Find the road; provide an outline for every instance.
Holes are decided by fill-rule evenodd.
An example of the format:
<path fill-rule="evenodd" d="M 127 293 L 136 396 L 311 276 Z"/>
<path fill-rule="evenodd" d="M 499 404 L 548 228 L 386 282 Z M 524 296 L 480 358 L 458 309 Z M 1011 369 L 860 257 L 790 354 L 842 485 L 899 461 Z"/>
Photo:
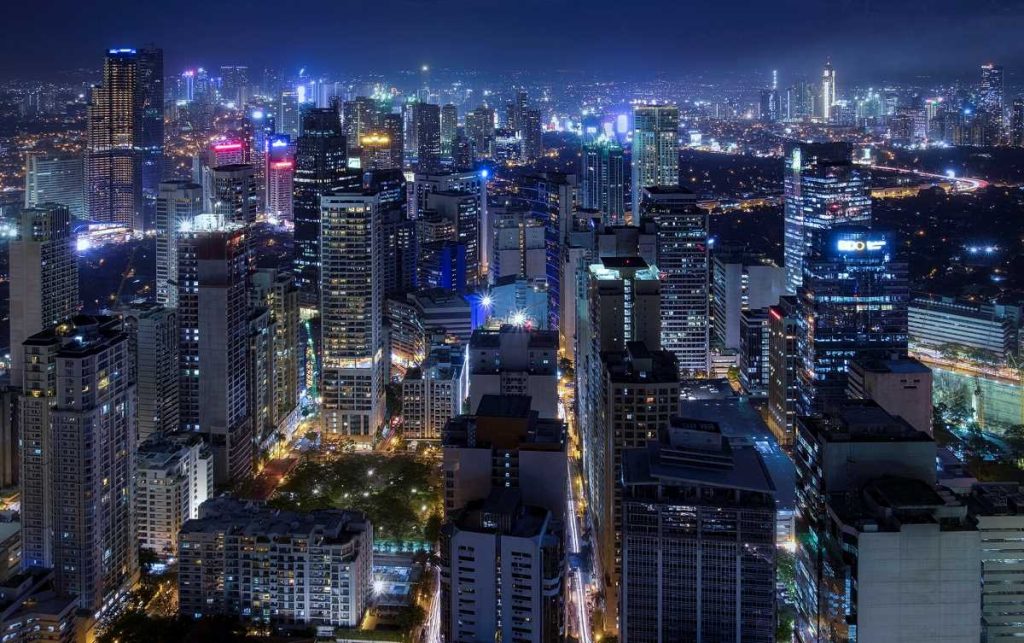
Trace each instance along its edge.
<path fill-rule="evenodd" d="M 988 182 L 984 180 L 964 177 L 950 177 L 946 175 L 925 172 L 917 170 L 877 165 L 869 165 L 873 169 L 882 170 L 915 175 L 930 179 L 940 179 L 946 181 L 953 180 L 957 185 L 958 190 L 962 192 L 969 192 L 984 188 L 988 186 Z"/>
<path fill-rule="evenodd" d="M 440 643 L 440 597 L 441 593 L 440 580 L 440 569 L 437 569 L 434 575 L 435 579 L 433 593 L 425 624 L 423 628 L 423 640 L 427 643 Z"/>
<path fill-rule="evenodd" d="M 583 643 L 593 643 L 587 604 L 586 588 L 584 584 L 583 573 L 579 564 L 570 577 L 570 583 L 573 587 L 570 599 L 575 605 L 578 638 Z M 571 459 L 569 459 L 567 478 L 568 478 L 567 519 L 569 527 L 569 544 L 572 553 L 578 555 L 581 550 L 579 517 L 575 509 L 577 505 L 574 489 Z"/>

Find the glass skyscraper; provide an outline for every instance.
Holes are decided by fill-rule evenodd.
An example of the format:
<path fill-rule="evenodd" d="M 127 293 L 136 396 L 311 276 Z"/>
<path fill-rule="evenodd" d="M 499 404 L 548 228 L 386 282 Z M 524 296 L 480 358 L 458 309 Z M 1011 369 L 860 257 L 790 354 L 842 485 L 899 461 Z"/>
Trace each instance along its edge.
<path fill-rule="evenodd" d="M 604 139 L 583 145 L 580 170 L 581 186 L 581 206 L 585 209 L 600 211 L 603 222 L 609 225 L 625 225 L 625 186 L 623 149 L 616 142 Z"/>
<path fill-rule="evenodd" d="M 675 105 L 636 105 L 633 112 L 634 120 L 634 129 L 632 147 L 632 211 L 635 216 L 639 211 L 641 192 L 643 187 L 674 187 L 679 185 L 679 157 L 678 144 L 679 110 Z"/>

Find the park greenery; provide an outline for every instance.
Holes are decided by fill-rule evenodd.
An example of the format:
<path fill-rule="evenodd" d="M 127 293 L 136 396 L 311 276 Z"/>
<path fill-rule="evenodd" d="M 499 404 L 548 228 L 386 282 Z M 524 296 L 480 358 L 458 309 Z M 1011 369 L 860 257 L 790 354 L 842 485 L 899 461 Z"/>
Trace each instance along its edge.
<path fill-rule="evenodd" d="M 432 543 L 436 541 L 441 526 L 442 506 L 442 492 L 439 466 L 435 463 L 412 455 L 390 455 L 355 453 L 342 453 L 324 461 L 310 460 L 302 462 L 279 488 L 269 504 L 282 509 L 309 511 L 324 509 L 350 509 L 364 512 L 373 525 L 375 540 L 405 541 L 420 540 Z"/>

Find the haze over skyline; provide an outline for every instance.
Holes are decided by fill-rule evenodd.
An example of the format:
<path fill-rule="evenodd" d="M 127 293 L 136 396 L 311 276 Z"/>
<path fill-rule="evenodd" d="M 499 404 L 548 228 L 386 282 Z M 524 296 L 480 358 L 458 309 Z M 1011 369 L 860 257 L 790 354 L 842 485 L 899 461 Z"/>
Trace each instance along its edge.
<path fill-rule="evenodd" d="M 1024 3 L 1001 0 L 968 3 L 960 0 L 939 0 L 925 4 L 909 0 L 847 0 L 812 3 L 801 0 L 780 0 L 775 3 L 647 0 L 627 4 L 608 0 L 521 0 L 506 7 L 469 0 L 345 0 L 335 3 L 300 0 L 286 4 L 264 0 L 239 3 L 180 0 L 171 7 L 159 2 L 109 2 L 102 8 L 72 0 L 47 1 L 48 21 L 45 38 L 39 38 L 40 7 L 34 3 L 13 3 L 5 9 L 5 37 L 0 43 L 0 78 L 46 77 L 78 66 L 93 67 L 99 53 L 115 42 L 133 46 L 155 41 L 166 49 L 168 72 L 191 65 L 248 64 L 286 68 L 308 66 L 316 72 L 355 75 L 371 72 L 391 73 L 429 63 L 432 67 L 499 72 L 542 66 L 548 69 L 582 71 L 613 78 L 642 71 L 647 74 L 753 73 L 774 67 L 785 73 L 813 76 L 824 58 L 831 57 L 848 82 L 930 75 L 970 75 L 982 61 L 995 60 L 1014 70 L 1024 61 Z"/>

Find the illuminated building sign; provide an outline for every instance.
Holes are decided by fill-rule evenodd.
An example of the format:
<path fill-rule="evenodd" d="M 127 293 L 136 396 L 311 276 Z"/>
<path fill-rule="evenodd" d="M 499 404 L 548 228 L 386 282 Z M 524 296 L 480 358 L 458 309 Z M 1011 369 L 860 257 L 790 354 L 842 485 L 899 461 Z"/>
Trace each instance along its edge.
<path fill-rule="evenodd" d="M 838 239 L 836 246 L 838 251 L 843 252 L 859 252 L 868 251 L 870 252 L 877 251 L 885 247 L 887 243 L 885 240 L 869 240 L 847 239 Z"/>

